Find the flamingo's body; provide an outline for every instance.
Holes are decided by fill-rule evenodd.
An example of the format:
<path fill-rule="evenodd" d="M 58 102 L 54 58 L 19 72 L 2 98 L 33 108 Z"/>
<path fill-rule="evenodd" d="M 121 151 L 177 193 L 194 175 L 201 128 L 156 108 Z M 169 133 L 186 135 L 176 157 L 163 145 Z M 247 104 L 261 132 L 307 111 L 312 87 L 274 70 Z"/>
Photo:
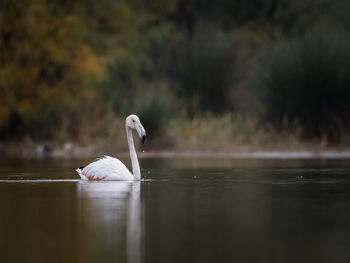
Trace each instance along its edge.
<path fill-rule="evenodd" d="M 133 175 L 119 159 L 108 156 L 104 156 L 104 157 L 97 160 L 84 167 L 81 167 L 76 170 L 83 181 L 84 180 L 98 181 L 103 180 L 118 180 L 125 181 L 140 180 L 141 176 L 140 169 L 134 145 L 131 129 L 135 129 L 140 137 L 142 144 L 145 139 L 146 133 L 143 127 L 140 122 L 139 118 L 135 115 L 131 115 L 126 118 L 126 131 L 130 153 L 130 157 L 132 163 Z"/>
<path fill-rule="evenodd" d="M 104 156 L 104 157 L 97 160 L 84 167 L 78 168 L 77 171 L 81 178 L 81 179 L 86 180 L 98 181 L 101 180 L 116 180 L 129 181 L 134 180 L 134 176 L 131 173 L 126 167 L 119 159 L 108 156 Z"/>

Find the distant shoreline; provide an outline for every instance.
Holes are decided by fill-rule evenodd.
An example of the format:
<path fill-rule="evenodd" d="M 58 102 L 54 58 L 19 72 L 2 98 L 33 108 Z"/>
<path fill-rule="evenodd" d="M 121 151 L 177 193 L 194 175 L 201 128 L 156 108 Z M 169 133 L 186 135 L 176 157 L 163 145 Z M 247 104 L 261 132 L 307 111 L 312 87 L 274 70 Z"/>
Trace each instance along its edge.
<path fill-rule="evenodd" d="M 279 150 L 263 151 L 259 150 L 255 151 L 217 151 L 213 150 L 203 151 L 186 151 L 176 150 L 172 151 L 152 150 L 146 150 L 145 152 L 139 151 L 137 152 L 139 159 L 150 159 L 154 158 L 165 159 L 180 158 L 189 159 L 268 159 L 278 159 L 282 160 L 305 159 L 350 159 L 350 150 L 318 150 L 312 151 L 304 150 L 284 151 Z M 130 154 L 126 151 L 116 152 L 111 152 L 95 151 L 89 148 L 75 146 L 73 149 L 56 149 L 46 152 L 41 152 L 30 150 L 27 148 L 5 151 L 1 152 L 0 158 L 22 158 L 39 159 L 43 158 L 62 159 L 74 159 L 97 158 L 107 155 L 114 156 L 120 158 L 128 158 Z"/>
<path fill-rule="evenodd" d="M 218 159 L 350 159 L 350 151 L 297 151 L 264 151 L 242 152 L 218 152 L 212 151 L 204 152 L 206 151 L 196 152 L 198 151 L 190 152 L 180 152 L 148 151 L 150 152 L 141 153 L 139 154 L 140 158 L 162 158 L 166 159 L 177 158 L 187 158 Z M 127 156 L 127 153 L 122 154 Z"/>

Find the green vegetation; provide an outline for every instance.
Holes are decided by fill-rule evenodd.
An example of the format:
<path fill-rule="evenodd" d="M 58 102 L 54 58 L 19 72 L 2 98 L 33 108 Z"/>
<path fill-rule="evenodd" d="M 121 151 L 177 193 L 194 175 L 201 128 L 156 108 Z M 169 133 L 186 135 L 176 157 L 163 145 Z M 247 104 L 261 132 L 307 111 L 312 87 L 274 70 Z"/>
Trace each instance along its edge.
<path fill-rule="evenodd" d="M 185 149 L 280 148 L 289 149 L 306 145 L 348 145 L 350 106 L 350 3 L 345 0 L 294 1 L 290 0 L 193 0 L 189 1 L 171 0 L 66 1 L 30 0 L 21 1 L 5 0 L 0 3 L 0 144 L 15 140 L 30 141 L 48 140 L 58 144 L 73 140 L 83 145 L 96 144 L 98 149 L 110 145 L 108 138 L 116 138 L 123 131 L 124 116 L 133 113 L 139 114 L 148 132 L 150 145 L 155 148 L 170 147 Z M 124 145 L 117 138 L 115 144 Z M 198 141 L 208 141 L 201 145 Z"/>
<path fill-rule="evenodd" d="M 276 123 L 280 125 L 286 122 L 303 128 L 303 135 L 309 138 L 315 136 L 326 136 L 334 142 L 338 142 L 342 133 L 349 129 L 350 106 L 350 37 L 344 32 L 338 32 L 314 30 L 308 32 L 299 38 L 279 43 L 270 51 L 263 62 L 265 69 L 260 69 L 261 75 L 258 82 L 261 84 L 259 98 L 261 99 L 264 112 L 267 121 Z"/>
<path fill-rule="evenodd" d="M 189 115 L 193 117 L 196 113 L 205 111 L 218 112 L 223 112 L 229 110 L 230 106 L 230 102 L 228 98 L 235 73 L 235 63 L 236 55 L 232 46 L 232 42 L 229 38 L 229 35 L 222 32 L 218 32 L 213 29 L 209 29 L 202 24 L 202 28 L 198 29 L 190 40 L 183 55 L 178 58 L 174 82 L 177 82 L 177 88 L 179 96 L 185 101 Z"/>

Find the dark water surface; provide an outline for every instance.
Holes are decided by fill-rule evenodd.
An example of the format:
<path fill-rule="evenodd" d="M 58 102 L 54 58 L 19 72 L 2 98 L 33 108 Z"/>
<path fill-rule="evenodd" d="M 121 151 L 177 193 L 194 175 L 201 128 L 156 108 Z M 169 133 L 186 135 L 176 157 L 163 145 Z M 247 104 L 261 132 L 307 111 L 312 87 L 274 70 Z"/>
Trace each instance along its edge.
<path fill-rule="evenodd" d="M 88 161 L 46 160 L 36 161 L 0 160 L 0 262 L 136 262 L 339 262 L 350 262 L 350 160 L 278 160 L 211 160 L 205 159 L 177 160 L 145 159 L 141 163 L 144 180 L 140 182 L 81 182 L 74 170 Z"/>

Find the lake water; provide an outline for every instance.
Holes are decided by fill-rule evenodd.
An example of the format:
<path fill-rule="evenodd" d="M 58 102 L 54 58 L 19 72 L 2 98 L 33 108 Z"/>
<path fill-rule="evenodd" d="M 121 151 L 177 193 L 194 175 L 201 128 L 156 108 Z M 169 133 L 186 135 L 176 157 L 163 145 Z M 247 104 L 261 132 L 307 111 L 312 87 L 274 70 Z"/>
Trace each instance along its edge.
<path fill-rule="evenodd" d="M 270 262 L 350 262 L 350 160 L 254 160 L 210 159 L 143 159 L 141 164 L 144 180 L 140 182 L 81 182 L 74 170 L 79 166 L 86 164 L 89 160 L 0 160 L 0 262 L 83 262 L 122 262 L 136 263 L 141 262 Z"/>

